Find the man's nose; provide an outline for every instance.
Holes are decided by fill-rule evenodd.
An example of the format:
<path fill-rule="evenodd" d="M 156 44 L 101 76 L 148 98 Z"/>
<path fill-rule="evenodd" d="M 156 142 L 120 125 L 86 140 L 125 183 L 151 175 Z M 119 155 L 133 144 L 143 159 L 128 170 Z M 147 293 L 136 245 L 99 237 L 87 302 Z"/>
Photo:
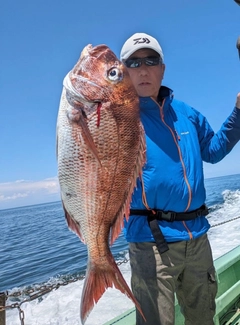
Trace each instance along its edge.
<path fill-rule="evenodd" d="M 147 75 L 148 71 L 147 73 L 147 69 L 145 65 L 144 64 L 140 67 L 139 68 L 139 74 L 140 76 L 144 76 Z"/>

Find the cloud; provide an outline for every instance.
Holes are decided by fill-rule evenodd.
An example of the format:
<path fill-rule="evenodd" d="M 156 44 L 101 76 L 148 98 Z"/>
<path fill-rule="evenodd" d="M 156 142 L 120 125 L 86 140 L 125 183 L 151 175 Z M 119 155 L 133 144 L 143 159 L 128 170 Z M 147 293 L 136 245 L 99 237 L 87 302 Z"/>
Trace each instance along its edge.
<path fill-rule="evenodd" d="M 27 197 L 28 195 L 28 193 L 15 193 L 12 195 L 8 196 L 0 195 L 0 201 L 14 200 L 18 198 Z"/>
<path fill-rule="evenodd" d="M 41 203 L 45 203 L 60 200 L 60 194 L 59 185 L 57 177 L 49 178 L 42 180 L 37 181 L 25 180 L 17 180 L 13 182 L 0 183 L 0 209 L 10 208 L 19 206 L 36 204 Z"/>

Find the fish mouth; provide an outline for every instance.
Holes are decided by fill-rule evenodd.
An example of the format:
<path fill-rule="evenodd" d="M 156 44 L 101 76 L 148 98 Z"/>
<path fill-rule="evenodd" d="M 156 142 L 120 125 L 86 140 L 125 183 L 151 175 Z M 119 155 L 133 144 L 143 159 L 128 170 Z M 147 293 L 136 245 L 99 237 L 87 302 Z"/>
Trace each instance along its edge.
<path fill-rule="evenodd" d="M 101 100 L 97 98 L 93 100 L 91 100 L 83 95 L 83 94 L 76 90 L 71 81 L 70 76 L 71 70 L 65 77 L 63 81 L 63 85 L 67 92 L 70 97 L 74 100 L 87 103 L 87 102 L 96 103 L 101 102 Z M 100 86 L 93 82 L 89 79 L 79 75 L 74 77 L 82 83 L 89 85 L 87 86 L 89 87 L 91 86 L 98 89 L 100 91 L 102 88 Z"/>

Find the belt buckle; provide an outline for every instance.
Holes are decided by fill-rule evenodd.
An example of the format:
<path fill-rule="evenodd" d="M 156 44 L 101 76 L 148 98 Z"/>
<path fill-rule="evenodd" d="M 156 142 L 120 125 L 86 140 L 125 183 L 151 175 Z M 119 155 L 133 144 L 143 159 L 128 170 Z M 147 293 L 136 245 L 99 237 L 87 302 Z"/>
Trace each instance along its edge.
<path fill-rule="evenodd" d="M 172 222 L 175 220 L 176 216 L 176 212 L 173 212 L 170 211 L 166 212 L 162 212 L 161 215 L 161 219 L 164 220 Z"/>

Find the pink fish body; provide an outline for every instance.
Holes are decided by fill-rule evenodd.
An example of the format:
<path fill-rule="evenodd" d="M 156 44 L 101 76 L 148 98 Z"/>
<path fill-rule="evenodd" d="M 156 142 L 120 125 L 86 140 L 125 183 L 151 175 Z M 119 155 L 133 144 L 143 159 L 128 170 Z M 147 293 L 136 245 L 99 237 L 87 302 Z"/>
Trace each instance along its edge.
<path fill-rule="evenodd" d="M 83 324 L 94 306 L 108 287 L 115 287 L 128 296 L 135 303 L 137 308 L 141 311 L 140 307 L 124 279 L 112 255 L 109 247 L 119 235 L 122 228 L 124 215 L 127 219 L 129 215 L 129 207 L 133 190 L 145 160 L 145 138 L 143 128 L 140 121 L 138 97 L 134 89 L 126 69 L 107 46 L 101 45 L 94 47 L 88 45 L 84 49 L 76 65 L 65 78 L 57 122 L 57 143 L 58 175 L 61 192 L 61 196 L 66 218 L 69 228 L 74 231 L 87 246 L 88 252 L 88 262 L 81 302 L 81 319 Z"/>

